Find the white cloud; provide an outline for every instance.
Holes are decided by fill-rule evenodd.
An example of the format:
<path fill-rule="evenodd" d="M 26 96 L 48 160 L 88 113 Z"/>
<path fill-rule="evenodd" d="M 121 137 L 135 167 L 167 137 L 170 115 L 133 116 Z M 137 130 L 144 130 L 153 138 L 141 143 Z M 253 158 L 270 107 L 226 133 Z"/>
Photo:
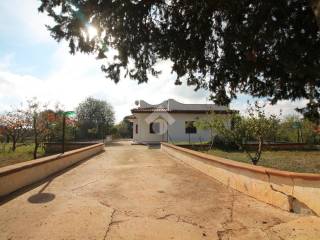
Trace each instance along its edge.
<path fill-rule="evenodd" d="M 250 103 L 254 103 L 254 101 L 258 101 L 261 105 L 265 104 L 265 110 L 268 115 L 274 114 L 275 115 L 280 115 L 280 111 L 281 113 L 281 117 L 284 117 L 288 115 L 294 115 L 298 114 L 296 110 L 294 109 L 299 108 L 306 106 L 307 100 L 303 99 L 294 101 L 286 100 L 282 100 L 277 102 L 277 104 L 273 105 L 272 105 L 266 100 L 261 99 L 253 98 L 248 95 L 246 95 L 240 94 L 237 100 L 233 101 L 231 105 L 231 109 L 232 108 L 240 111 L 240 113 L 246 115 L 248 106 L 247 101 L 249 100 Z"/>
<path fill-rule="evenodd" d="M 0 3 L 1 15 L 0 28 L 1 32 L 5 32 L 9 34 L 13 31 L 19 31 L 24 38 L 27 37 L 31 42 L 35 43 L 53 41 L 50 35 L 45 26 L 47 24 L 51 24 L 52 20 L 47 16 L 38 12 L 38 8 L 40 5 L 40 1 L 32 0 L 12 0 L 8 1 L 2 0 Z M 24 27 L 18 27 L 22 25 Z"/>
<path fill-rule="evenodd" d="M 151 77 L 148 83 L 144 84 L 138 84 L 134 80 L 123 79 L 117 84 L 110 80 L 105 78 L 100 69 L 101 62 L 97 61 L 94 57 L 82 54 L 70 55 L 68 53 L 66 44 L 61 44 L 51 60 L 52 65 L 48 66 L 50 72 L 45 78 L 40 79 L 31 75 L 25 75 L 12 72 L 5 70 L 0 71 L 0 100 L 14 97 L 17 102 L 26 100 L 35 96 L 41 101 L 54 103 L 58 101 L 68 109 L 72 109 L 76 107 L 79 102 L 90 96 L 97 97 L 106 100 L 112 104 L 116 113 L 116 118 L 118 122 L 126 115 L 130 115 L 130 109 L 134 107 L 134 100 L 143 99 L 151 103 L 158 103 L 166 99 L 171 98 L 184 102 L 194 103 L 204 102 L 208 94 L 203 90 L 195 92 L 191 87 L 174 85 L 174 79 L 170 72 L 169 63 L 165 62 L 158 64 L 163 73 L 157 78 Z"/>
<path fill-rule="evenodd" d="M 8 69 L 9 66 L 12 65 L 13 60 L 14 58 L 14 54 L 12 53 L 8 53 L 2 56 L 0 56 L 0 70 L 4 70 Z"/>
<path fill-rule="evenodd" d="M 266 107 L 266 111 L 270 114 L 279 114 L 280 109 L 281 110 L 283 118 L 284 117 L 288 115 L 296 115 L 299 113 L 294 109 L 299 108 L 306 106 L 307 102 L 307 100 L 303 99 L 301 100 L 292 101 L 288 100 L 284 100 L 280 101 L 275 105 L 268 104 Z"/>

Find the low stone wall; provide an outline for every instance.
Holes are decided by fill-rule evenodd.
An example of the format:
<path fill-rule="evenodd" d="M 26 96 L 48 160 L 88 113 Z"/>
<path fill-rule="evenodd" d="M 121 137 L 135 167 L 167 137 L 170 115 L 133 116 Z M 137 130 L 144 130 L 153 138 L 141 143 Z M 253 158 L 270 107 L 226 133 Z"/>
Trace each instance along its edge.
<path fill-rule="evenodd" d="M 182 161 L 189 165 L 214 178 L 224 184 L 259 200 L 273 205 L 285 210 L 300 213 L 304 213 L 320 215 L 320 174 L 295 173 L 257 166 L 238 162 L 187 149 L 166 143 L 161 143 L 161 149 L 173 157 Z"/>
<path fill-rule="evenodd" d="M 76 150 L 65 152 L 65 153 L 37 159 L 0 168 L 0 198 L 19 189 L 25 186 L 29 185 L 47 177 L 52 174 L 60 171 L 78 162 L 94 155 L 104 150 L 104 144 L 101 143 L 90 146 L 81 148 Z"/>
<path fill-rule="evenodd" d="M 50 142 L 48 143 L 44 143 L 44 147 L 46 154 L 54 154 L 61 153 L 62 151 L 62 143 L 60 142 Z M 66 142 L 65 145 L 65 152 L 78 149 L 96 144 L 96 142 Z"/>

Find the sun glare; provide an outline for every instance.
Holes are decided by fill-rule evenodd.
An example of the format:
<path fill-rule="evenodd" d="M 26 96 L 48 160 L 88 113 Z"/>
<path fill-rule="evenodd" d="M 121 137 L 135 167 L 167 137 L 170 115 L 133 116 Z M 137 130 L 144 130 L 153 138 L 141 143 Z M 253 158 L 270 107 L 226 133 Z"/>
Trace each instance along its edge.
<path fill-rule="evenodd" d="M 89 40 L 91 40 L 97 36 L 98 35 L 98 31 L 97 30 L 94 26 L 90 25 L 87 26 L 85 31 L 82 31 L 83 36 L 86 38 L 87 38 L 88 36 Z"/>
<path fill-rule="evenodd" d="M 98 33 L 96 28 L 90 25 L 90 27 L 89 25 L 87 29 L 89 37 L 90 40 L 97 36 Z"/>

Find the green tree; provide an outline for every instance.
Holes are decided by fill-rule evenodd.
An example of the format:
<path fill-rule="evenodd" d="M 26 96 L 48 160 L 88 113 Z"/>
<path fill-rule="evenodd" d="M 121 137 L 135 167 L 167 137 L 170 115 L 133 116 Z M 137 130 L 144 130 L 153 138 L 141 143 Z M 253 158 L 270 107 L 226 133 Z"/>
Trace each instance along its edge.
<path fill-rule="evenodd" d="M 47 139 L 48 142 L 57 141 L 59 142 L 62 141 L 63 121 L 63 114 L 65 114 L 65 112 L 58 106 L 55 107 L 55 110 L 48 109 L 46 112 L 48 119 L 49 123 L 48 125 L 50 132 Z M 73 117 L 68 115 L 64 117 L 66 117 L 65 136 L 65 140 L 76 140 L 77 123 L 76 119 Z"/>
<path fill-rule="evenodd" d="M 238 114 L 226 115 L 216 114 L 212 114 L 209 118 L 202 120 L 198 120 L 199 127 L 206 129 L 210 128 L 215 133 L 221 136 L 228 141 L 237 145 L 241 149 L 245 151 L 251 160 L 254 165 L 257 165 L 261 157 L 263 150 L 263 146 L 266 139 L 273 137 L 277 130 L 279 122 L 279 120 L 275 115 L 267 116 L 264 110 L 264 106 L 260 106 L 257 102 L 253 105 L 249 105 L 248 110 L 248 116 L 246 117 L 241 116 Z M 257 142 L 257 147 L 253 153 L 247 148 L 246 143 L 251 140 Z"/>
<path fill-rule="evenodd" d="M 309 120 L 307 119 L 302 118 L 296 115 L 289 115 L 284 118 L 281 122 L 278 129 L 278 136 L 280 141 L 284 141 L 294 143 L 308 143 L 312 144 L 316 142 L 318 134 L 316 130 L 317 125 Z"/>
<path fill-rule="evenodd" d="M 133 130 L 133 126 L 131 122 L 126 118 L 124 118 L 119 124 L 115 125 L 116 131 L 115 129 L 115 133 L 118 137 L 123 138 L 132 138 Z"/>
<path fill-rule="evenodd" d="M 106 64 L 101 67 L 108 78 L 118 82 L 122 73 L 140 83 L 148 81 L 148 74 L 158 75 L 155 65 L 162 60 L 171 60 L 172 70 L 177 76 L 176 83 L 180 85 L 182 80 L 198 88 L 207 88 L 211 91 L 213 100 L 217 103 L 228 103 L 240 93 L 244 93 L 259 97 L 268 97 L 273 104 L 280 100 L 305 98 L 318 104 L 320 100 L 320 35 L 318 23 L 319 0 L 302 1 L 288 0 L 255 1 L 251 0 L 237 1 L 206 0 L 192 1 L 173 0 L 141 1 L 106 0 L 102 1 L 81 0 L 41 0 L 40 12 L 45 12 L 56 22 L 47 28 L 58 42 L 63 39 L 69 41 L 70 51 L 73 55 L 77 51 L 94 54 L 100 59 L 106 59 Z M 116 56 L 109 60 L 107 52 L 111 49 L 116 49 Z M 90 27 L 97 28 L 97 36 L 90 36 Z"/>
<path fill-rule="evenodd" d="M 50 134 L 50 120 L 49 113 L 50 113 L 47 109 L 47 104 L 42 104 L 35 98 L 28 100 L 28 108 L 26 112 L 26 114 L 30 117 L 27 117 L 31 120 L 32 124 L 32 135 L 34 140 L 34 144 L 33 157 L 35 160 L 37 157 L 38 149 L 41 144 L 46 141 L 48 137 Z"/>
<path fill-rule="evenodd" d="M 209 130 L 210 132 L 210 149 L 214 148 L 213 147 L 214 141 L 214 137 L 216 136 L 216 132 L 215 131 L 217 126 L 217 122 L 218 118 L 221 122 L 221 123 L 225 123 L 230 121 L 230 119 L 226 118 L 222 118 L 221 120 L 221 116 L 213 113 L 209 113 L 206 117 L 198 119 L 194 124 L 197 129 L 204 130 Z"/>
<path fill-rule="evenodd" d="M 101 100 L 95 99 L 90 97 L 81 103 L 80 103 L 76 110 L 79 132 L 80 130 L 80 137 L 86 139 L 97 139 L 103 138 L 109 133 L 111 129 L 114 124 L 114 113 L 113 108 L 108 102 Z"/>
<path fill-rule="evenodd" d="M 301 108 L 297 108 L 296 110 L 303 115 L 304 118 L 318 125 L 320 125 L 320 106 L 319 102 L 311 101 L 306 105 L 308 106 Z"/>
<path fill-rule="evenodd" d="M 211 136 L 211 144 L 212 142 L 211 148 L 213 147 L 214 141 L 215 136 L 219 136 L 223 138 L 227 142 L 236 144 L 240 149 L 244 149 L 245 138 L 249 140 L 250 136 L 247 128 L 246 119 L 237 113 L 236 113 L 230 115 L 226 115 L 211 113 L 205 118 L 203 118 L 196 121 L 195 124 L 197 128 L 205 130 L 210 130 Z"/>
<path fill-rule="evenodd" d="M 248 110 L 249 116 L 246 120 L 246 123 L 247 129 L 251 137 L 253 137 L 258 143 L 258 147 L 254 155 L 255 156 L 251 156 L 249 151 L 248 154 L 251 159 L 253 164 L 256 165 L 260 159 L 262 154 L 263 146 L 265 140 L 273 136 L 275 136 L 280 120 L 274 115 L 267 116 L 264 110 L 264 106 L 259 106 L 257 102 L 252 107 L 250 104 Z"/>

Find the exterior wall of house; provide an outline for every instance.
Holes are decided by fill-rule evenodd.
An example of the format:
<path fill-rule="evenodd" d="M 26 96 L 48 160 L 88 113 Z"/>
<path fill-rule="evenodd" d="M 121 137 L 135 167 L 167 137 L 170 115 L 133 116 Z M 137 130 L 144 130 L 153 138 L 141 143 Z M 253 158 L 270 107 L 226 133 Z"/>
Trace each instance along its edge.
<path fill-rule="evenodd" d="M 178 114 L 172 114 L 173 118 L 174 117 L 175 121 L 171 126 L 170 124 L 168 128 L 169 140 L 171 142 L 188 142 L 192 142 L 209 141 L 211 137 L 210 130 L 203 130 L 197 129 L 197 133 L 192 133 L 190 134 L 186 133 L 186 121 L 196 121 L 207 116 L 207 114 L 198 114 L 180 113 L 182 114 L 176 113 Z"/>
<path fill-rule="evenodd" d="M 192 142 L 209 141 L 211 137 L 210 130 L 201 130 L 197 129 L 197 132 L 193 134 L 186 133 L 186 121 L 195 121 L 199 119 L 207 117 L 207 114 L 191 113 L 157 113 L 133 113 L 136 118 L 133 122 L 133 140 L 139 143 L 162 142 L 167 142 L 167 141 L 175 143 L 182 142 Z M 150 133 L 150 128 L 149 123 L 154 121 L 159 122 L 161 134 L 154 134 Z M 136 125 L 138 125 L 138 133 L 136 133 Z"/>
<path fill-rule="evenodd" d="M 134 114 L 136 118 L 133 123 L 133 140 L 136 142 L 146 143 L 151 142 L 156 142 L 167 141 L 167 135 L 165 130 L 166 126 L 167 125 L 165 121 L 158 119 L 156 119 L 149 121 L 148 118 L 150 115 L 150 113 L 137 113 L 135 114 Z M 160 129 L 163 134 L 154 134 L 150 133 L 150 128 L 149 123 L 152 122 L 159 122 L 160 126 Z M 138 133 L 136 133 L 136 127 L 138 124 Z"/>

